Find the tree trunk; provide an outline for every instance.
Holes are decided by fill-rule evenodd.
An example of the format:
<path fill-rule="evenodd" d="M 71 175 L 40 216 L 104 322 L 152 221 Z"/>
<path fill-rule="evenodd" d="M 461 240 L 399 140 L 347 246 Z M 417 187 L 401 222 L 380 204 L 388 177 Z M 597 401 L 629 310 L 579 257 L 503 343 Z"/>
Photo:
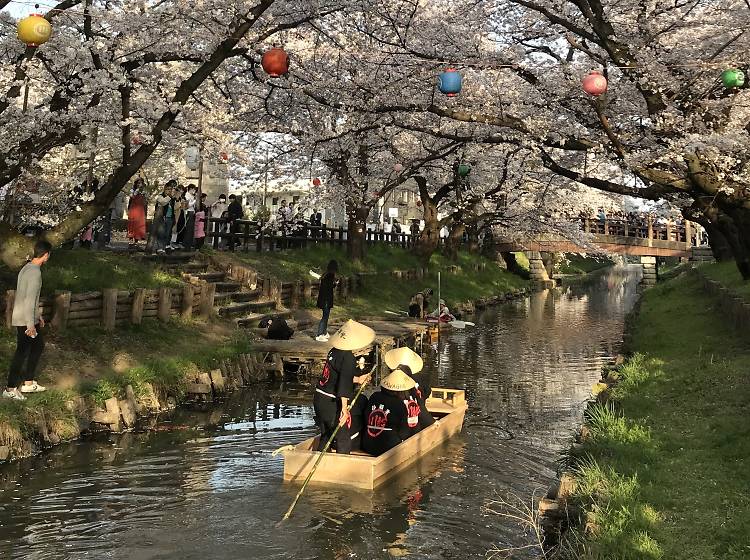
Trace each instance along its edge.
<path fill-rule="evenodd" d="M 466 227 L 464 223 L 459 221 L 460 222 L 455 222 L 446 240 L 444 253 L 449 259 L 455 261 L 458 259 L 458 251 L 460 247 Z"/>
<path fill-rule="evenodd" d="M 414 246 L 413 252 L 422 259 L 427 261 L 437 249 L 439 245 L 439 237 L 440 225 L 438 219 L 438 214 L 437 205 L 432 197 L 430 197 L 426 180 L 421 177 L 414 177 L 417 183 L 419 188 L 423 211 L 424 228 Z"/>
<path fill-rule="evenodd" d="M 13 270 L 18 270 L 26 263 L 27 257 L 32 255 L 35 239 L 21 235 L 17 231 L 6 224 L 0 223 L 0 260 Z"/>
<path fill-rule="evenodd" d="M 352 260 L 363 260 L 366 253 L 366 228 L 367 218 L 369 214 L 370 208 L 366 206 L 358 206 L 353 208 L 347 208 L 348 223 L 347 228 L 347 256 Z"/>

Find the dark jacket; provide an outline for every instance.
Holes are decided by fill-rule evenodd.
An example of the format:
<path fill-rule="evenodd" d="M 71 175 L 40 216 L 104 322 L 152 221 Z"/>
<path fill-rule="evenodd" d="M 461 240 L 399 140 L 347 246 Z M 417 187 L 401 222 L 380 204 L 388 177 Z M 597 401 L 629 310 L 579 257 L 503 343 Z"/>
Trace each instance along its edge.
<path fill-rule="evenodd" d="M 319 291 L 317 301 L 317 307 L 323 309 L 326 307 L 332 308 L 334 303 L 334 292 L 336 280 L 336 275 L 332 272 L 327 272 L 321 277 L 320 282 Z"/>
<path fill-rule="evenodd" d="M 235 200 L 230 203 L 227 210 L 227 218 L 231 221 L 238 220 L 243 218 L 244 214 L 241 203 L 235 199 Z"/>
<path fill-rule="evenodd" d="M 381 390 L 371 395 L 368 404 L 366 425 L 362 442 L 362 449 L 369 454 L 376 456 L 384 453 L 412 435 L 412 430 L 408 427 L 407 408 L 403 401 L 395 395 L 389 392 Z"/>
<path fill-rule="evenodd" d="M 352 352 L 332 348 L 329 352 L 320 377 L 316 386 L 316 390 L 319 390 L 328 395 L 333 395 L 332 399 L 344 397 L 350 399 L 354 396 L 354 377 L 357 373 L 356 360 Z"/>
<path fill-rule="evenodd" d="M 434 419 L 432 415 L 426 408 L 426 399 L 430 396 L 431 390 L 429 374 L 425 373 L 421 373 L 419 374 L 412 374 L 411 376 L 415 381 L 417 386 L 410 391 L 410 395 L 417 401 L 420 407 L 419 416 L 419 430 L 428 427 L 434 423 Z"/>

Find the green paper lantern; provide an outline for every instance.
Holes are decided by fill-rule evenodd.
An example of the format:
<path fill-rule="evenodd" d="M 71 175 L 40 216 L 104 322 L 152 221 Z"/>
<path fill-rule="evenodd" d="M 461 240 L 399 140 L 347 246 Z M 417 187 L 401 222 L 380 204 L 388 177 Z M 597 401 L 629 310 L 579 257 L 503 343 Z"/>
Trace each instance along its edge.
<path fill-rule="evenodd" d="M 740 87 L 744 85 L 745 81 L 745 76 L 742 70 L 736 69 L 729 69 L 724 71 L 721 75 L 721 79 L 723 84 L 726 88 L 731 88 Z"/>
<path fill-rule="evenodd" d="M 470 165 L 466 164 L 460 164 L 458 167 L 458 172 L 459 176 L 464 177 L 468 176 L 471 170 L 471 169 Z"/>

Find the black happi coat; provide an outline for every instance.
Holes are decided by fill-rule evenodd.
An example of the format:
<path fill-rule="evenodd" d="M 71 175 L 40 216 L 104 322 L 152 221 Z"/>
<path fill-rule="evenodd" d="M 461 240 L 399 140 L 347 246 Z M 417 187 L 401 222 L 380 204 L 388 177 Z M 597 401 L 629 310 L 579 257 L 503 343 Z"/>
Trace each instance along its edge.
<path fill-rule="evenodd" d="M 384 453 L 412 435 L 412 430 L 408 427 L 407 409 L 403 401 L 393 393 L 383 390 L 373 394 L 368 401 L 367 419 L 362 446 L 363 451 L 375 456 Z"/>
<path fill-rule="evenodd" d="M 420 406 L 419 419 L 419 428 L 420 430 L 434 424 L 434 419 L 432 415 L 427 409 L 426 404 L 426 399 L 431 395 L 431 385 L 429 375 L 425 373 L 420 374 L 412 374 L 411 376 L 418 386 L 410 390 L 410 395 L 416 399 Z"/>
<path fill-rule="evenodd" d="M 353 379 L 356 373 L 356 361 L 351 351 L 344 351 L 333 348 L 329 352 L 320 377 L 316 385 L 313 401 L 316 421 L 321 430 L 319 445 L 320 451 L 336 429 L 341 411 L 341 397 L 351 400 L 354 394 L 354 383 Z M 334 445 L 339 453 L 349 453 L 351 446 L 349 427 L 345 425 L 340 428 L 334 441 Z"/>
<path fill-rule="evenodd" d="M 319 291 L 317 301 L 317 307 L 321 309 L 327 308 L 332 308 L 334 304 L 334 292 L 336 280 L 336 276 L 334 272 L 326 272 L 320 279 Z"/>
<path fill-rule="evenodd" d="M 368 399 L 363 392 L 357 399 L 350 412 L 350 420 L 348 426 L 349 427 L 352 450 L 361 450 L 363 435 L 365 430 L 368 413 L 369 412 Z"/>

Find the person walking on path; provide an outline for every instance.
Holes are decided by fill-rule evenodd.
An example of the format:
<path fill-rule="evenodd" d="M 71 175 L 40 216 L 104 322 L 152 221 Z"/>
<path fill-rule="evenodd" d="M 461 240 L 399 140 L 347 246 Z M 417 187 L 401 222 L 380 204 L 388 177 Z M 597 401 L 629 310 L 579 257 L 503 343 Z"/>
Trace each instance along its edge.
<path fill-rule="evenodd" d="M 129 240 L 130 248 L 134 248 L 140 240 L 146 240 L 146 200 L 144 192 L 144 181 L 140 178 L 135 181 L 128 206 L 128 227 L 127 236 Z"/>
<path fill-rule="evenodd" d="M 12 315 L 12 326 L 17 328 L 17 348 L 11 363 L 6 388 L 3 392 L 3 397 L 19 400 L 25 400 L 23 393 L 41 392 L 46 389 L 34 380 L 36 369 L 44 347 L 44 343 L 40 330 L 46 325 L 40 312 L 39 299 L 42 283 L 41 266 L 48 261 L 51 249 L 50 242 L 40 241 L 34 245 L 33 258 L 19 271 Z"/>
<path fill-rule="evenodd" d="M 334 289 L 338 282 L 336 277 L 338 270 L 338 265 L 336 260 L 332 260 L 328 263 L 325 274 L 320 279 L 319 291 L 317 301 L 317 307 L 322 310 L 322 317 L 318 327 L 316 340 L 322 342 L 328 341 L 329 337 L 327 332 L 329 316 L 334 303 Z"/>

